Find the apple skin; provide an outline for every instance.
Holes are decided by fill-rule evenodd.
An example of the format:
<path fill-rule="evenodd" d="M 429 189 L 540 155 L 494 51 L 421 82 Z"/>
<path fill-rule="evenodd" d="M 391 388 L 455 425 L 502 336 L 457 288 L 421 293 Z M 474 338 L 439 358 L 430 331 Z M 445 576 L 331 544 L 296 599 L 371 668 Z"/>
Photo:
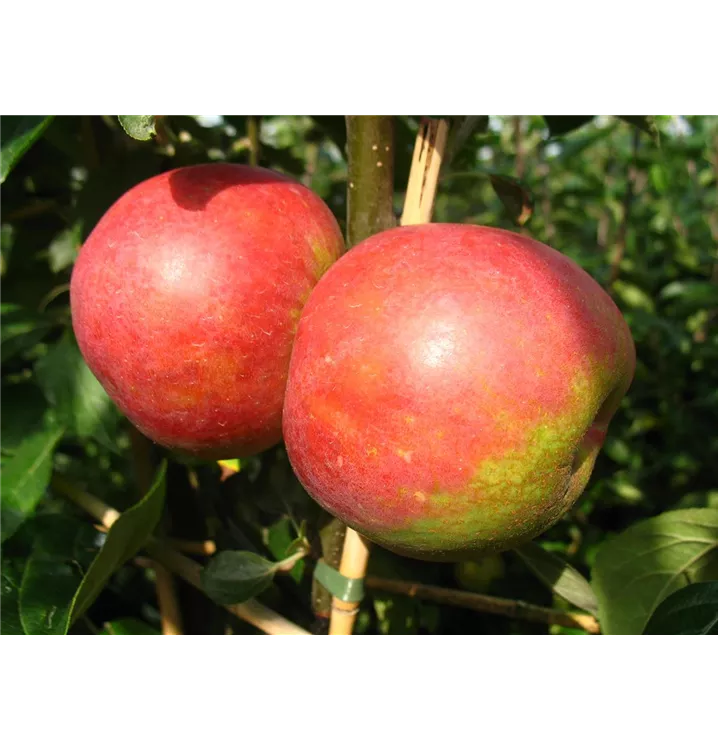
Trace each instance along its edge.
<path fill-rule="evenodd" d="M 74 330 L 85 361 L 118 407 L 146 436 L 167 447 L 205 459 L 233 458 L 258 452 L 280 441 L 282 405 L 292 344 L 301 309 L 320 276 L 345 250 L 339 226 L 328 207 L 310 190 L 290 178 L 265 169 L 226 164 L 208 164 L 177 169 L 151 178 L 128 191 L 105 213 L 82 247 L 71 278 L 71 309 Z"/>
<path fill-rule="evenodd" d="M 603 289 L 573 261 L 543 244 L 512 232 L 477 226 L 431 224 L 388 230 L 363 241 L 336 263 L 316 287 L 302 313 L 292 355 L 284 409 L 283 430 L 289 458 L 301 483 L 320 505 L 366 537 L 395 552 L 420 559 L 462 560 L 483 552 L 508 549 L 534 538 L 555 523 L 572 505 L 586 485 L 610 421 L 631 382 L 636 364 L 632 336 L 619 310 Z"/>

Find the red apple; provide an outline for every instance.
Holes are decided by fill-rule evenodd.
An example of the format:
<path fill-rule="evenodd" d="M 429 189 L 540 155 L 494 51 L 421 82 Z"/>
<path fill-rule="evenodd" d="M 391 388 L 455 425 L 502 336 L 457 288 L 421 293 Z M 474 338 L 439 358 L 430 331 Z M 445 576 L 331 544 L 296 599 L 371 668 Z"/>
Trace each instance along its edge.
<path fill-rule="evenodd" d="M 388 230 L 361 243 L 334 265 L 314 290 L 301 317 L 292 356 L 284 410 L 284 436 L 290 460 L 299 479 L 320 505 L 368 538 L 396 552 L 418 558 L 462 559 L 481 551 L 496 551 L 514 547 L 544 532 L 568 510 L 586 486 L 609 422 L 631 382 L 636 361 L 631 333 L 613 301 L 589 275 L 561 253 L 518 234 L 486 227 L 436 224 Z"/>
<path fill-rule="evenodd" d="M 229 458 L 261 451 L 281 440 L 281 412 L 291 349 L 300 311 L 319 278 L 344 250 L 343 240 L 337 222 L 323 201 L 296 181 L 268 170 L 228 164 L 211 164 L 178 169 L 149 179 L 128 191 L 108 210 L 85 242 L 73 271 L 71 289 L 72 323 L 84 358 L 112 399 L 141 431 L 159 444 L 204 458 Z"/>

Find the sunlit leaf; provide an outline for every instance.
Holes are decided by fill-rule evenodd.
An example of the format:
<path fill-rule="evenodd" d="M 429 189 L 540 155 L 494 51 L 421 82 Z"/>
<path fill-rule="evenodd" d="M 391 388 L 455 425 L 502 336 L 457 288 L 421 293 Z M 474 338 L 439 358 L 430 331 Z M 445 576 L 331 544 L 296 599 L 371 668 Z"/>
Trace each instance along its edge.
<path fill-rule="evenodd" d="M 32 635 L 64 635 L 67 631 L 73 598 L 101 538 L 90 524 L 70 515 L 54 514 L 32 520 L 36 527 L 33 550 L 24 569 L 19 597 L 19 608 L 20 618 L 25 633 Z"/>
<path fill-rule="evenodd" d="M 556 594 L 575 606 L 595 614 L 598 614 L 598 602 L 595 594 L 588 581 L 572 566 L 557 556 L 545 550 L 537 543 L 532 542 L 513 550 L 536 576 Z"/>
<path fill-rule="evenodd" d="M 26 152 L 40 137 L 52 121 L 53 116 L 3 116 L 0 120 L 0 183 L 4 182 L 14 167 Z"/>
<path fill-rule="evenodd" d="M 103 441 L 109 447 L 113 447 L 111 432 L 119 417 L 117 410 L 104 389 L 89 369 L 82 356 L 72 334 L 68 331 L 64 337 L 50 348 L 45 356 L 38 361 L 35 368 L 38 382 L 48 401 L 54 408 L 60 420 L 74 433 L 80 437 L 92 436 Z"/>
<path fill-rule="evenodd" d="M 123 512 L 109 530 L 103 546 L 92 562 L 73 598 L 69 613 L 69 623 L 73 622 L 85 612 L 102 590 L 113 573 L 136 554 L 147 541 L 160 520 L 164 506 L 166 463 L 163 463 L 157 473 L 153 483 L 145 496 L 136 504 Z"/>
<path fill-rule="evenodd" d="M 151 140 L 152 136 L 156 134 L 156 116 L 126 116 L 118 115 L 119 122 L 126 133 L 136 140 L 145 141 Z"/>
<path fill-rule="evenodd" d="M 81 244 L 82 234 L 82 222 L 75 222 L 72 226 L 58 234 L 49 246 L 48 253 L 50 269 L 53 273 L 57 273 L 72 265 L 76 258 Z"/>
<path fill-rule="evenodd" d="M 610 634 L 640 634 L 660 602 L 673 592 L 693 582 L 699 582 L 718 575 L 718 510 L 707 508 L 671 511 L 640 522 L 600 546 L 592 572 L 592 584 L 599 601 L 599 617 L 603 632 Z"/>
<path fill-rule="evenodd" d="M 53 466 L 53 456 L 55 448 L 66 430 L 62 425 L 41 425 L 36 431 L 29 434 L 18 446 L 13 456 L 3 464 L 1 494 L 1 522 L 0 533 L 3 541 L 9 538 L 33 512 L 47 489 Z"/>

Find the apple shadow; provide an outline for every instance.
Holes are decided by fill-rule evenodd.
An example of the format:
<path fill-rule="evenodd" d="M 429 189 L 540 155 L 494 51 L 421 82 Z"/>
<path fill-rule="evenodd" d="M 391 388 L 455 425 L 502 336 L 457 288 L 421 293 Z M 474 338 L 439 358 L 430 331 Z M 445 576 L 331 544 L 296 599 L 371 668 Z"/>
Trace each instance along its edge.
<path fill-rule="evenodd" d="M 248 167 L 244 165 L 221 163 L 209 163 L 180 168 L 169 173 L 170 190 L 175 203 L 182 208 L 191 211 L 202 211 L 213 198 L 224 190 L 237 185 L 264 184 L 283 182 L 296 182 L 292 178 L 261 167 Z"/>

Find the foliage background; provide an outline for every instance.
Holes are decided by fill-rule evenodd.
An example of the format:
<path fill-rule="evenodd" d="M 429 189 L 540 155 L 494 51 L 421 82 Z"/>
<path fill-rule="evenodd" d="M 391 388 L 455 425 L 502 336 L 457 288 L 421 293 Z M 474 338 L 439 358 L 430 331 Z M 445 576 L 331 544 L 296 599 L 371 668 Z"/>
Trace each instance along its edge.
<path fill-rule="evenodd" d="M 613 116 L 571 117 L 475 117 L 474 129 L 455 152 L 440 181 L 434 221 L 488 224 L 523 232 L 570 255 L 609 290 L 626 317 L 636 342 L 638 359 L 635 381 L 614 421 L 588 489 L 571 512 L 539 540 L 543 548 L 561 556 L 588 577 L 600 546 L 639 520 L 677 509 L 718 508 L 718 414 L 716 314 L 718 310 L 718 118 L 702 116 L 635 118 L 637 125 Z M 114 200 L 139 181 L 172 167 L 217 160 L 260 164 L 295 176 L 326 200 L 344 229 L 346 177 L 344 118 L 340 117 L 169 116 L 160 121 L 156 138 L 143 142 L 127 136 L 116 117 L 54 117 L 2 184 L 2 328 L 3 632 L 52 632 L 104 537 L 49 482 L 53 473 L 122 510 L 140 499 L 164 453 L 139 437 L 115 409 L 80 358 L 71 331 L 67 285 L 80 244 Z M 223 481 L 217 465 L 186 463 L 169 456 L 163 529 L 183 539 L 215 538 L 219 549 L 251 550 L 275 561 L 284 558 L 295 538 L 306 533 L 313 552 L 287 575 L 278 575 L 259 598 L 301 625 L 321 633 L 322 623 L 312 610 L 312 561 L 321 554 L 320 531 L 329 521 L 295 481 L 281 447 L 242 462 L 241 470 Z M 370 573 L 480 592 L 564 608 L 512 552 L 460 566 L 415 562 L 374 548 Z M 369 591 L 358 620 L 359 633 L 531 633 L 572 631 Z M 70 632 L 155 632 L 159 625 L 153 569 L 132 564 L 133 551 Z M 187 633 L 257 632 L 182 583 L 178 589 Z M 396 117 L 395 209 L 400 211 L 420 117 Z M 3 179 L 7 164 L 6 146 L 24 118 L 2 118 Z"/>

